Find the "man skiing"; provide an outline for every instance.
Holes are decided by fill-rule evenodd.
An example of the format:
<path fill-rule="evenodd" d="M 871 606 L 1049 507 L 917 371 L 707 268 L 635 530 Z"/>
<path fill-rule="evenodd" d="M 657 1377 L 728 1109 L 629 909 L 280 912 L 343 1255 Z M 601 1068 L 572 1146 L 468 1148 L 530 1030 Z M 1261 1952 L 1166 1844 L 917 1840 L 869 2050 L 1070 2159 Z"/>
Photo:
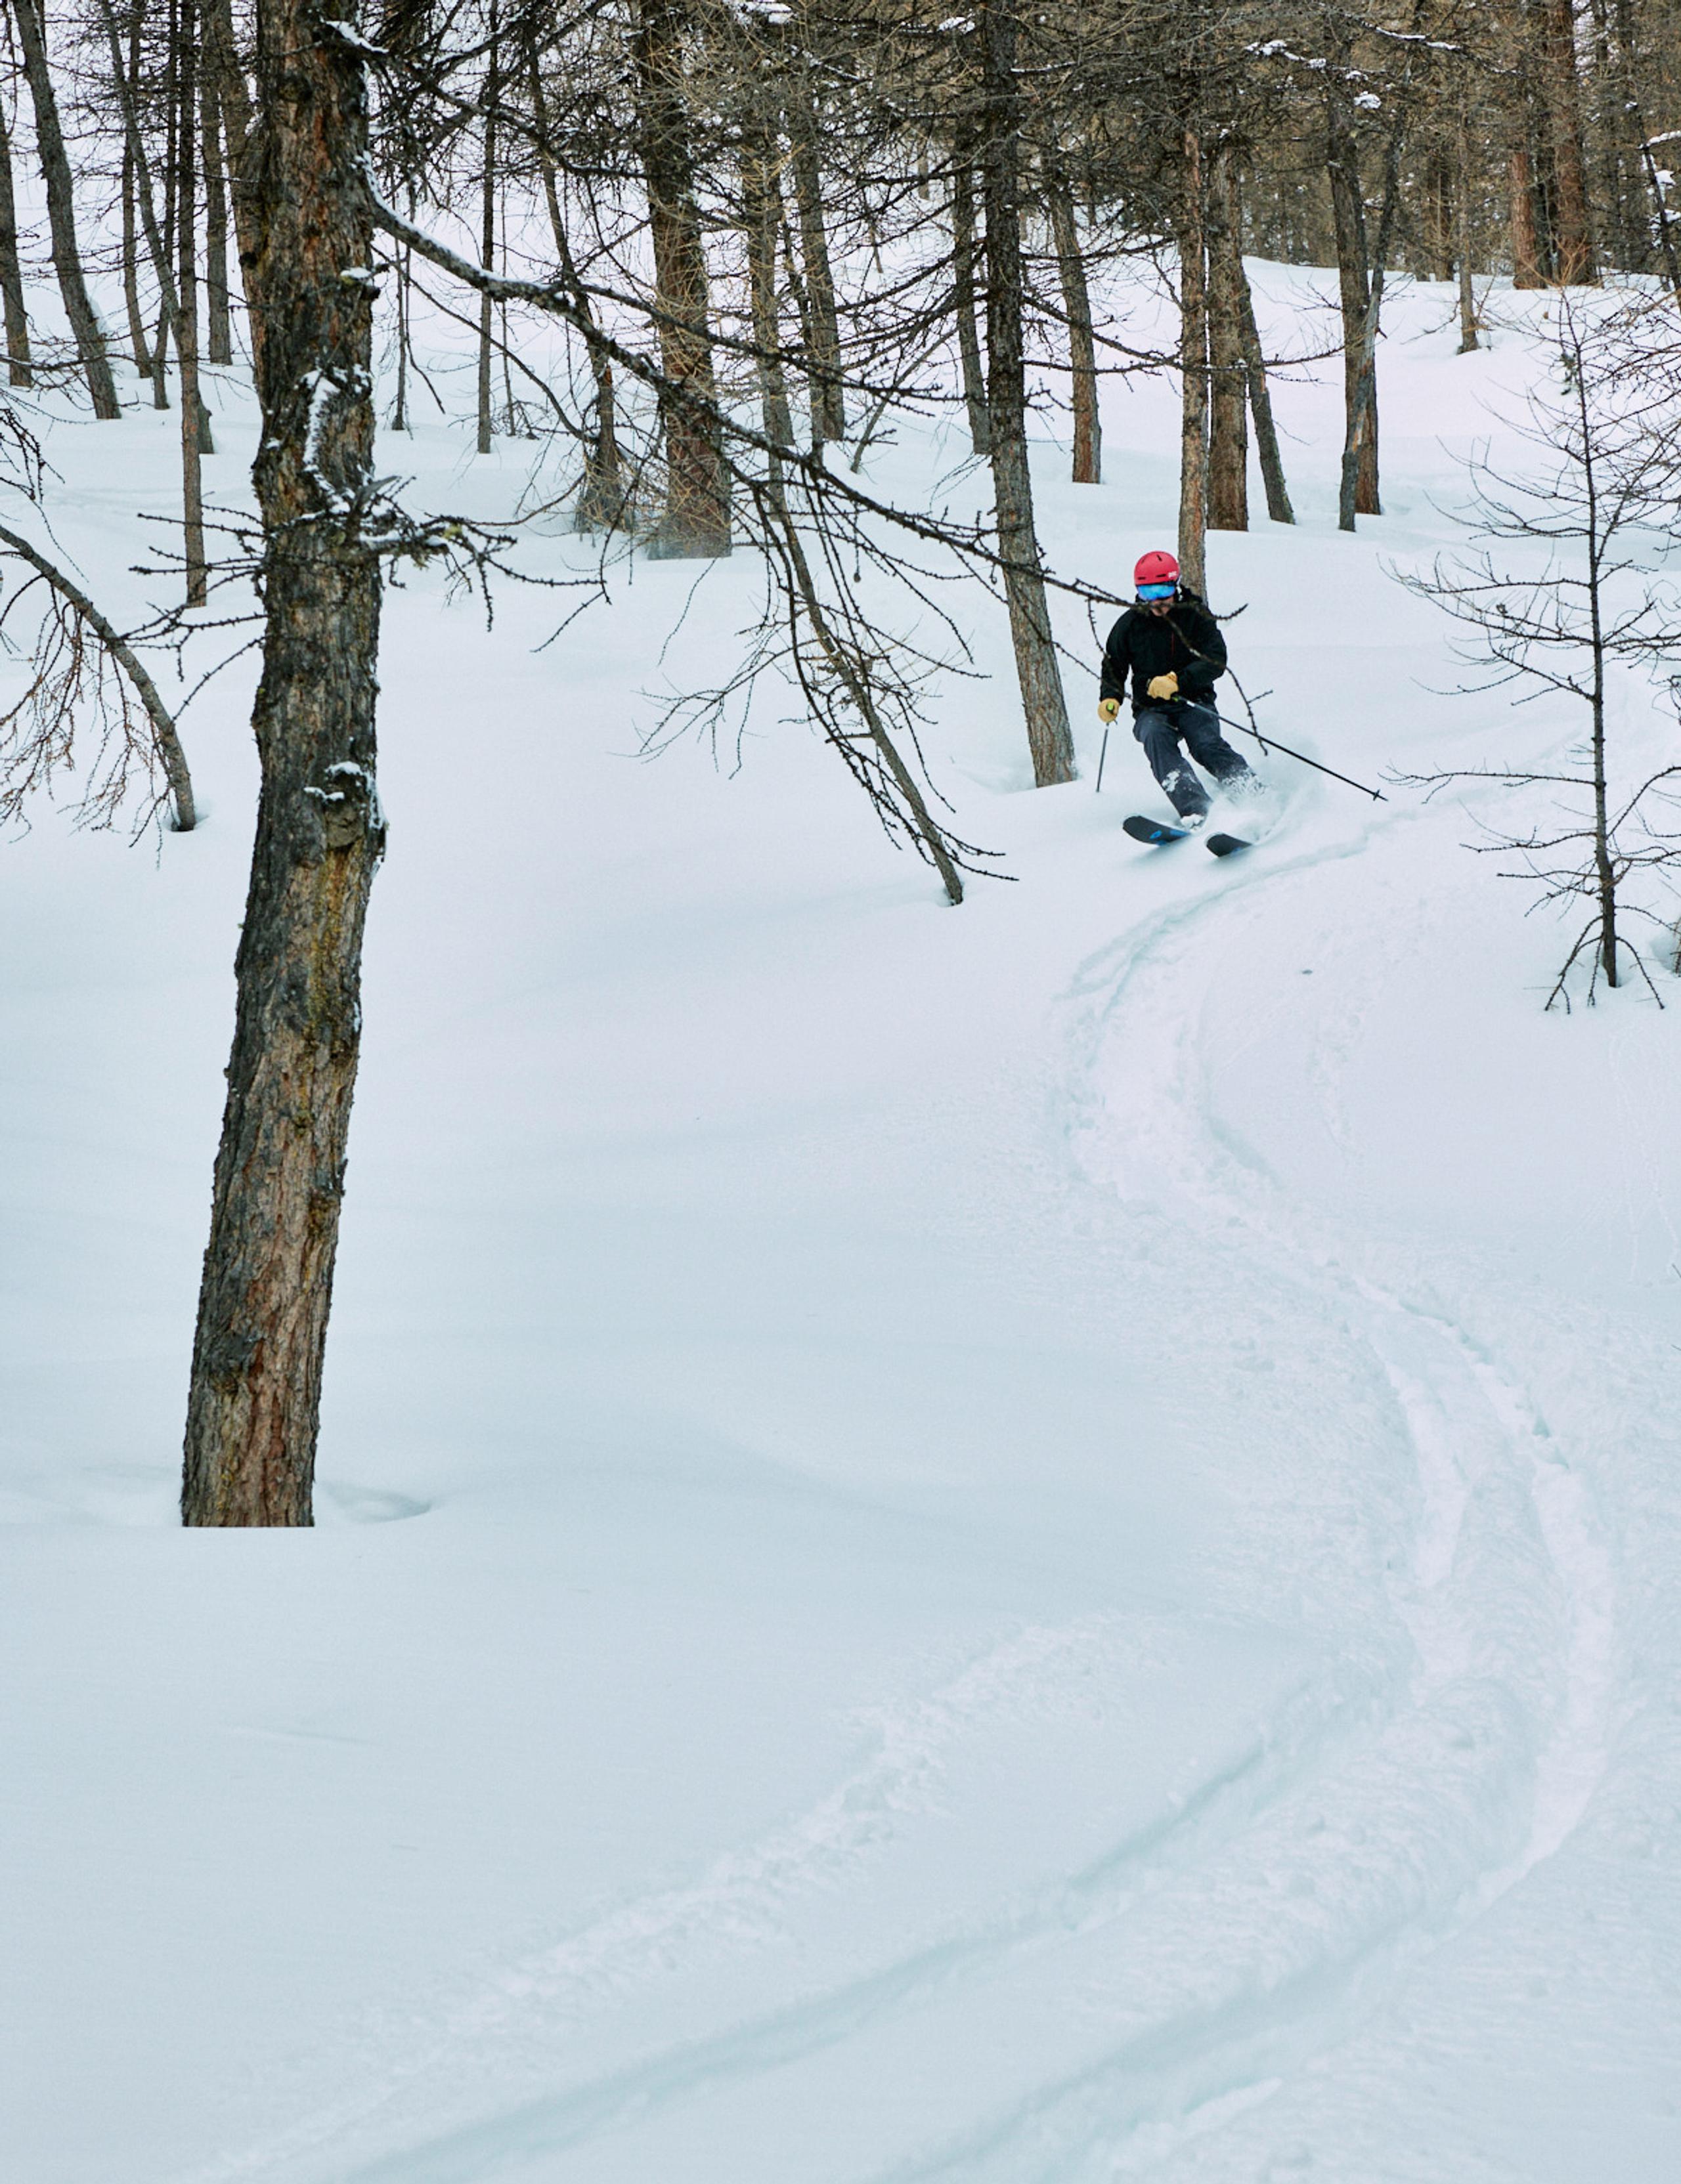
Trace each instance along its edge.
<path fill-rule="evenodd" d="M 1099 713 L 1107 724 L 1116 718 L 1131 677 L 1135 733 L 1183 827 L 1200 827 L 1209 810 L 1209 797 L 1185 753 L 1220 785 L 1243 794 L 1260 790 L 1261 781 L 1221 735 L 1213 697 L 1215 681 L 1226 670 L 1226 648 L 1219 627 L 1199 596 L 1180 581 L 1179 564 L 1172 554 L 1159 550 L 1146 553 L 1135 566 L 1136 604 L 1123 614 L 1110 632 L 1103 656 Z"/>

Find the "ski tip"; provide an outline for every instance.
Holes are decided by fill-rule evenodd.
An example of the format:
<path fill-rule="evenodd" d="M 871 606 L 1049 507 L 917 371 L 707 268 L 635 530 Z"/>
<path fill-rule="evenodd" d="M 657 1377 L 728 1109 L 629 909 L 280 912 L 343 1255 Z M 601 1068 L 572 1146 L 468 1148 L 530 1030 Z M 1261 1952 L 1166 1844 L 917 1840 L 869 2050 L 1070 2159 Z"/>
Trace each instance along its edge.
<path fill-rule="evenodd" d="M 1150 845 L 1157 845 L 1185 838 L 1187 830 L 1137 815 L 1131 815 L 1122 821 L 1123 831 L 1132 838 Z"/>
<path fill-rule="evenodd" d="M 1228 833 L 1220 833 L 1206 838 L 1206 847 L 1212 855 L 1222 858 L 1253 846 L 1248 840 Z"/>

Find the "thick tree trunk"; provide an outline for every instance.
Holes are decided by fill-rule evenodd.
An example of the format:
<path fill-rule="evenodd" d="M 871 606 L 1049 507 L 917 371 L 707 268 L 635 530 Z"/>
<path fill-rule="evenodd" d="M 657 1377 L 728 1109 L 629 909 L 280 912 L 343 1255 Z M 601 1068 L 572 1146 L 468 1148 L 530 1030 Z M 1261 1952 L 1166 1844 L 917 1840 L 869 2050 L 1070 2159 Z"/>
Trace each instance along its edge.
<path fill-rule="evenodd" d="M 985 372 L 976 320 L 977 284 L 975 220 L 975 175 L 966 153 L 955 162 L 952 176 L 953 302 L 962 380 L 973 453 L 978 456 L 990 455 L 991 439 Z"/>
<path fill-rule="evenodd" d="M 1354 513 L 1380 515 L 1377 426 L 1375 385 L 1363 388 L 1361 356 L 1373 271 L 1367 237 L 1358 150 L 1349 130 L 1333 114 L 1329 133 L 1326 163 L 1336 235 L 1343 338 L 1345 409 L 1345 450 L 1360 443 Z"/>
<path fill-rule="evenodd" d="M 1550 146 L 1555 186 L 1555 231 L 1558 281 L 1566 286 L 1598 284 L 1585 169 L 1573 0 L 1545 0 L 1541 23 L 1541 59 L 1548 115 Z"/>
<path fill-rule="evenodd" d="M 20 256 L 9 131 L 6 128 L 3 108 L 0 108 L 0 298 L 3 306 L 9 383 L 15 387 L 31 387 L 33 380 L 27 314 Z"/>
<path fill-rule="evenodd" d="M 715 557 L 730 550 L 730 512 L 728 475 L 718 428 L 708 410 L 716 393 L 709 317 L 709 277 L 695 192 L 684 81 L 681 0 L 639 0 L 634 53 L 637 83 L 639 148 L 646 187 L 662 368 L 672 391 L 662 390 L 667 475 L 666 507 L 651 554 L 662 558 Z M 706 407 L 693 406 L 682 398 L 687 391 Z"/>
<path fill-rule="evenodd" d="M 51 75 L 39 0 L 11 0 L 36 120 L 36 142 L 46 190 L 53 259 L 59 288 L 97 419 L 111 421 L 120 415 L 120 408 L 107 352 L 106 339 L 86 287 L 76 231 L 72 179 Z"/>
<path fill-rule="evenodd" d="M 1535 216 L 1532 161 L 1527 135 L 1511 147 L 1507 162 L 1510 239 L 1514 288 L 1523 290 L 1537 289 L 1544 285 L 1540 265 L 1539 240 Z M 1516 126 L 1525 127 L 1525 117 L 1520 111 Z"/>
<path fill-rule="evenodd" d="M 1388 265 L 1399 207 L 1403 124 L 1399 115 L 1392 125 L 1386 149 L 1383 197 L 1376 248 L 1368 269 L 1365 306 L 1359 328 L 1353 403 L 1343 460 L 1339 499 L 1339 528 L 1353 532 L 1358 513 L 1382 514 L 1377 488 L 1377 351 Z M 1363 507 L 1360 490 L 1369 457 L 1371 476 L 1371 505 Z"/>
<path fill-rule="evenodd" d="M 1636 148 L 1635 153 L 1649 192 L 1661 268 L 1673 295 L 1681 302 L 1681 248 L 1669 208 L 1667 192 L 1652 148 L 1639 88 L 1636 57 L 1637 40 L 1632 0 L 1617 0 L 1616 14 L 1622 112 Z"/>
<path fill-rule="evenodd" d="M 1075 777 L 1075 753 L 1053 634 L 1036 526 L 1026 435 L 1026 395 L 1020 221 L 1021 95 L 1016 70 L 1017 25 L 1014 0 L 984 0 L 978 15 L 983 93 L 982 180 L 987 279 L 988 403 L 998 543 L 1022 700 L 1036 786 L 1068 782 Z"/>
<path fill-rule="evenodd" d="M 1209 526 L 1216 529 L 1243 531 L 1248 528 L 1248 382 L 1243 341 L 1242 292 L 1244 281 L 1231 149 L 1222 141 L 1209 162 L 1206 193 L 1209 351 L 1210 375 Z"/>
<path fill-rule="evenodd" d="M 1057 163 L 1047 159 L 1046 191 L 1069 336 L 1073 421 L 1072 482 L 1097 484 L 1101 482 L 1101 426 L 1096 347 L 1085 259 L 1080 244 L 1073 198 L 1065 175 Z"/>
<path fill-rule="evenodd" d="M 1183 131 L 1177 209 L 1181 315 L 1180 365 L 1181 383 L 1181 476 L 1177 556 L 1185 582 L 1206 596 L 1205 539 L 1208 515 L 1209 407 L 1205 236 L 1204 226 L 1202 148 L 1198 131 L 1188 126 Z"/>
<path fill-rule="evenodd" d="M 842 442 L 846 428 L 837 301 L 825 220 L 818 125 L 810 85 L 799 80 L 788 108 L 794 190 L 810 337 L 812 380 L 812 427 L 814 443 Z"/>
<path fill-rule="evenodd" d="M 359 49 L 307 0 L 260 0 L 258 111 L 246 168 L 260 237 L 248 269 L 263 433 L 253 473 L 264 527 L 265 662 L 253 720 L 263 772 L 250 887 L 237 961 L 237 1011 L 194 1351 L 186 1441 L 182 1516 L 190 1525 L 310 1524 L 321 1382 L 360 1028 L 360 968 L 366 906 L 385 836 L 375 783 L 374 722 L 381 571 L 360 531 L 361 498 L 371 488 L 374 429 L 370 284 L 341 276 L 368 267 L 373 239 L 363 62 Z"/>

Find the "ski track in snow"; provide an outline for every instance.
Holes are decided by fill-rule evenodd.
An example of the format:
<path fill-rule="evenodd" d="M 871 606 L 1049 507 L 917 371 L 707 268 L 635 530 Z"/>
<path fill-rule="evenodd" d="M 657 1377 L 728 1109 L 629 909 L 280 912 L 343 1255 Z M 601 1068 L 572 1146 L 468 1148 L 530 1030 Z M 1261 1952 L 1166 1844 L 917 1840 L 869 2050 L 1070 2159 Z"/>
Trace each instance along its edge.
<path fill-rule="evenodd" d="M 1265 1997 L 1273 1972 L 1343 1992 L 1343 2006 L 1324 2010 L 1325 2045 L 1340 2042 L 1379 1997 L 1369 1978 L 1456 1934 L 1563 1845 L 1584 1814 L 1606 1766 L 1614 1693 L 1614 1573 L 1586 1479 L 1562 1455 L 1527 1395 L 1433 1297 L 1378 1279 L 1352 1239 L 1337 1235 L 1271 1178 L 1263 1161 L 1218 1118 L 1208 1084 L 1199 1006 L 1182 1000 L 1204 989 L 1189 960 L 1220 934 L 1200 894 L 1173 903 L 1085 968 L 1078 987 L 1103 995 L 1085 1021 L 1088 1164 L 1129 1194 L 1146 1197 L 1166 1179 L 1212 1251 L 1231 1253 L 1233 1234 L 1254 1271 L 1307 1284 L 1369 1346 L 1393 1393 L 1415 1457 L 1421 1505 L 1413 1567 L 1394 1591 L 1418 1657 L 1410 1691 L 1377 1741 L 1417 1774 L 1391 1808 L 1366 1794 L 1383 1775 L 1335 1765 L 1309 1787 L 1313 1802 L 1343 1811 L 1345 1842 L 1378 1842 L 1315 1965 L 1298 1964 L 1288 1920 L 1262 1919 L 1226 1959 L 1230 2003 L 1210 2008 L 1199 2030 L 1206 2049 L 1179 2118 L 1139 2128 L 1124 2086 L 1145 2058 L 1118 2052 L 1109 2084 L 1074 2081 L 935 2163 L 894 2173 L 896 2178 L 989 2174 L 984 2156 L 1002 2143 L 1016 2153 L 997 2173 L 1048 2179 L 1094 2173 L 1126 2174 L 1265 2098 L 1316 2050 L 1310 2011 L 1284 2066 L 1219 2065 L 1219 2048 L 1238 2048 L 1244 1986 Z M 1397 830 L 1395 822 L 1337 847 L 1247 864 L 1220 901 L 1229 911 L 1257 889 L 1322 883 L 1326 863 L 1371 850 Z M 1306 1070 L 1335 1141 L 1347 1142 L 1338 1081 L 1358 1021 L 1343 1004 Z M 1274 2020 L 1286 2014 L 1276 1987 L 1268 2004 Z M 1042 2158 L 1019 2159 L 1034 2140 Z"/>
<path fill-rule="evenodd" d="M 938 1807 L 948 1760 L 971 1736 L 1039 1717 L 1123 1664 L 1136 1632 L 1104 1621 L 1019 1632 L 929 1696 L 877 1714 L 861 1766 L 807 1811 L 685 1884 L 618 1906 L 450 2010 L 358 2095 L 233 2160 L 198 2171 L 198 2184 L 270 2174 L 399 2184 L 462 2184 L 567 2153 L 791 2069 L 807 2071 L 813 2099 L 837 2103 L 889 2042 L 896 2069 L 919 2077 L 919 2144 L 891 2160 L 835 2158 L 822 2173 L 883 2184 L 1059 2184 L 1138 2173 L 1260 2102 L 1371 2014 L 1410 1964 L 1473 1920 L 1565 1841 L 1589 1802 L 1603 1763 L 1611 1690 L 1612 1574 L 1583 1478 L 1567 1465 L 1526 1394 L 1417 1284 L 1388 1279 L 1288 1197 L 1217 1117 L 1208 1091 L 1195 956 L 1220 944 L 1255 890 L 1323 883 L 1326 864 L 1372 846 L 1377 831 L 1280 861 L 1263 850 L 1212 892 L 1200 884 L 1095 955 L 1074 980 L 1071 1103 L 1089 1176 L 1131 1198 L 1168 1197 L 1241 1288 L 1290 1284 L 1377 1361 L 1412 1455 L 1418 1506 L 1411 1567 L 1392 1574 L 1392 1602 L 1414 1653 L 1388 1674 L 1366 1658 L 1293 1696 L 1238 1758 L 1165 1817 L 1122 1836 L 1088 1864 L 968 1923 L 908 1936 L 902 1954 L 789 1993 L 781 2003 L 466 2124 L 427 2103 L 475 2054 L 528 2055 L 536 2081 L 551 2085 L 569 2027 L 783 1939 L 798 1906 L 891 1863 Z M 1309 1081 L 1339 1134 L 1338 1067 L 1354 1035 L 1346 1005 L 1308 1064 Z M 1021 2033 L 1077 1991 L 1080 2023 L 1046 2046 Z M 941 2009 L 963 2015 L 962 2079 L 939 2059 Z M 975 2120 L 975 2086 L 993 2088 L 994 2112 Z"/>

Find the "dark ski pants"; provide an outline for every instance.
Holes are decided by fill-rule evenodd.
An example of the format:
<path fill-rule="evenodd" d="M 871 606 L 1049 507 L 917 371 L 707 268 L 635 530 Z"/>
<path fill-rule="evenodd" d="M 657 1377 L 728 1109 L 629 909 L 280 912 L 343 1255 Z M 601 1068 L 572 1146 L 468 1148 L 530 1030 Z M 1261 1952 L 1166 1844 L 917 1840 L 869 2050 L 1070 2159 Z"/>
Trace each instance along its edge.
<path fill-rule="evenodd" d="M 1135 716 L 1134 733 L 1142 746 L 1155 777 L 1181 817 L 1208 812 L 1209 798 L 1185 754 L 1220 785 L 1254 784 L 1257 778 L 1243 760 L 1223 738 L 1217 714 L 1212 707 L 1192 701 L 1171 705 L 1148 704 Z"/>

